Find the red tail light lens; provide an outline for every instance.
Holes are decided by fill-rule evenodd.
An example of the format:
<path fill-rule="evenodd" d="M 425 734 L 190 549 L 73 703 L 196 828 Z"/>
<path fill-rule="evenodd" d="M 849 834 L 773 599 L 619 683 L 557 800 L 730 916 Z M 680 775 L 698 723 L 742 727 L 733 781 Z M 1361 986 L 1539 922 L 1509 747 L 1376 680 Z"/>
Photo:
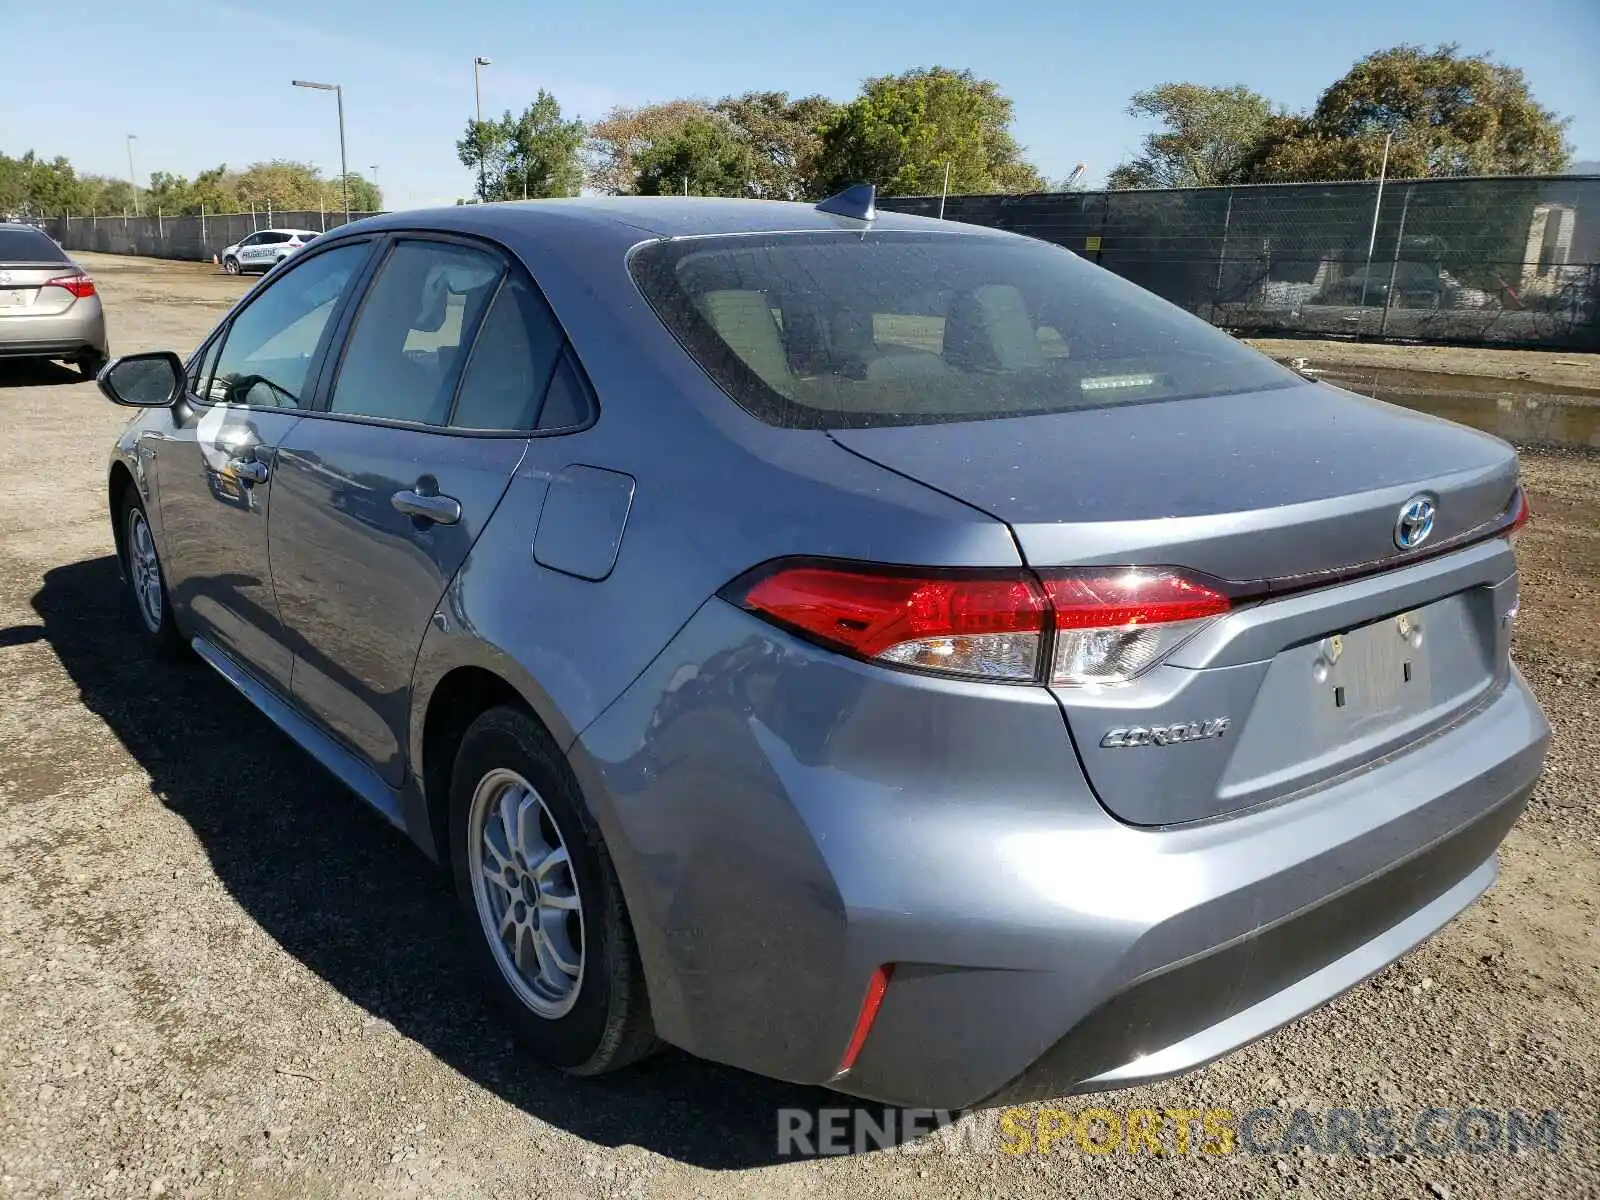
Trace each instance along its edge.
<path fill-rule="evenodd" d="M 833 649 L 887 664 L 963 677 L 1016 682 L 1049 682 L 1066 686 L 1125 682 L 1161 660 L 1208 620 L 1230 609 L 1228 597 L 1187 575 L 1161 568 L 1090 569 L 1050 572 L 1041 577 L 1027 571 L 919 571 L 838 563 L 777 563 L 733 584 L 725 596 L 744 608 Z"/>
<path fill-rule="evenodd" d="M 797 565 L 766 572 L 738 599 L 743 606 L 833 647 L 866 658 L 951 674 L 1026 681 L 1035 679 L 1046 620 L 1046 600 L 1036 581 L 1024 573 L 901 573 L 891 568 Z"/>
<path fill-rule="evenodd" d="M 44 286 L 64 288 L 76 298 L 83 298 L 94 295 L 96 291 L 95 285 L 91 277 L 80 272 L 51 278 Z"/>
<path fill-rule="evenodd" d="M 1503 532 L 1514 547 L 1519 533 L 1531 519 L 1533 514 L 1524 489 L 1519 486 L 1512 500 L 1512 516 L 1509 524 Z"/>

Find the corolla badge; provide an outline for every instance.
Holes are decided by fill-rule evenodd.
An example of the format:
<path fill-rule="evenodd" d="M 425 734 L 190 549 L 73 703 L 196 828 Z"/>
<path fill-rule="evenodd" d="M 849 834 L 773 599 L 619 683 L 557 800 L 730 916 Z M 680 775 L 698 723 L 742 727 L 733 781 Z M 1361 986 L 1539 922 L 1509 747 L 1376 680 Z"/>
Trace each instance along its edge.
<path fill-rule="evenodd" d="M 1172 724 L 1115 728 L 1108 731 L 1100 740 L 1099 745 L 1105 748 L 1127 748 L 1151 746 L 1167 746 L 1224 737 L 1231 723 L 1229 717 L 1218 717 L 1207 721 L 1181 722 Z"/>
<path fill-rule="evenodd" d="M 1434 525 L 1436 509 L 1432 499 L 1419 494 L 1407 501 L 1400 510 L 1394 532 L 1394 542 L 1400 550 L 1409 550 L 1417 548 L 1430 536 Z"/>

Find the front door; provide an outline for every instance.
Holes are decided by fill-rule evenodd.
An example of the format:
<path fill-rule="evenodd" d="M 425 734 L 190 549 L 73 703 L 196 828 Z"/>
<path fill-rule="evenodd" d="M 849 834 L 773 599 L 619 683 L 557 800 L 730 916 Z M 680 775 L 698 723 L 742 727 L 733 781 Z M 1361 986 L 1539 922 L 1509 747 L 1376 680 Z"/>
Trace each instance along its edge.
<path fill-rule="evenodd" d="M 162 521 L 164 555 L 171 597 L 189 632 L 206 638 L 271 686 L 288 692 L 291 656 L 283 641 L 268 565 L 268 517 L 278 449 L 301 418 L 313 369 L 343 294 L 370 252 L 370 244 L 357 242 L 309 258 L 252 297 L 231 320 L 192 377 L 190 401 L 175 410 L 172 426 L 158 439 L 147 439 L 140 449 L 153 459 Z"/>
<path fill-rule="evenodd" d="M 524 285 L 508 277 L 508 261 L 490 248 L 458 242 L 404 238 L 394 243 L 360 306 L 323 412 L 307 416 L 279 445 L 269 542 L 279 607 L 294 653 L 293 692 L 297 703 L 395 785 L 403 780 L 410 683 L 417 652 L 442 595 L 499 503 L 522 456 L 559 344 L 559 331 L 547 332 L 536 350 L 521 319 Z"/>

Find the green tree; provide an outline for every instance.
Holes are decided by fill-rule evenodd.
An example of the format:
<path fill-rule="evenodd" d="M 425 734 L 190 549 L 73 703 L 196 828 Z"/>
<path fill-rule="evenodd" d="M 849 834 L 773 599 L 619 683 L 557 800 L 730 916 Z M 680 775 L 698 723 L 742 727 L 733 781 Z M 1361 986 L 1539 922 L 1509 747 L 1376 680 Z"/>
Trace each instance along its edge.
<path fill-rule="evenodd" d="M 639 195 L 688 194 L 700 196 L 748 196 L 754 194 L 758 172 L 757 158 L 748 143 L 728 120 L 716 115 L 696 115 L 670 135 L 653 142 L 636 156 L 637 175 L 634 190 Z"/>
<path fill-rule="evenodd" d="M 324 182 L 318 169 L 308 164 L 285 160 L 273 160 L 269 162 L 251 164 L 237 178 L 235 191 L 237 203 L 243 208 L 265 209 L 269 202 L 274 210 L 316 210 L 321 206 Z"/>
<path fill-rule="evenodd" d="M 1113 189 L 1189 187 L 1233 183 L 1266 130 L 1274 114 L 1269 100 L 1243 86 L 1211 87 L 1188 83 L 1170 83 L 1132 95 L 1127 113 L 1159 121 L 1163 128 L 1144 137 L 1139 156 L 1111 170 L 1107 185 Z"/>
<path fill-rule="evenodd" d="M 815 187 L 826 194 L 857 182 L 871 182 L 888 194 L 930 194 L 942 188 L 948 163 L 951 192 L 1040 191 L 1044 182 L 1035 168 L 1026 162 L 1010 130 L 1014 106 L 993 81 L 978 79 L 970 71 L 936 67 L 868 79 L 859 98 L 844 106 L 822 134 Z"/>
<path fill-rule="evenodd" d="M 351 213 L 365 213 L 381 211 L 383 207 L 381 193 L 376 184 L 358 173 L 350 172 L 346 177 Z M 321 183 L 321 207 L 330 212 L 343 212 L 344 192 L 338 177 Z"/>
<path fill-rule="evenodd" d="M 675 135 L 689 119 L 706 116 L 710 107 L 699 100 L 677 99 L 637 108 L 616 106 L 588 129 L 585 147 L 587 162 L 587 180 L 590 187 L 605 194 L 619 195 L 633 193 L 640 175 L 636 158 L 656 143 Z"/>
<path fill-rule="evenodd" d="M 792 200 L 821 197 L 815 185 L 816 161 L 822 145 L 820 131 L 837 117 L 839 106 L 820 94 L 791 100 L 786 92 L 749 92 L 717 101 L 712 110 L 729 120 L 738 137 L 748 145 L 752 155 L 752 177 L 749 181 L 749 194 L 771 199 Z"/>
<path fill-rule="evenodd" d="M 1379 174 L 1386 135 L 1392 135 L 1387 172 L 1396 178 L 1560 172 L 1571 159 L 1564 132 L 1569 122 L 1534 102 L 1523 72 L 1481 56 L 1460 56 L 1456 45 L 1443 45 L 1430 52 L 1416 46 L 1403 45 L 1368 55 L 1325 91 L 1309 116 L 1273 119 L 1240 171 L 1246 179 L 1261 181 L 1367 179 Z"/>
<path fill-rule="evenodd" d="M 581 154 L 587 129 L 581 120 L 564 120 L 557 98 L 540 88 L 536 99 L 517 117 L 508 110 L 499 121 L 468 122 L 465 136 L 456 144 L 461 163 L 479 174 L 480 184 L 473 189 L 480 202 L 577 195 L 584 175 Z"/>

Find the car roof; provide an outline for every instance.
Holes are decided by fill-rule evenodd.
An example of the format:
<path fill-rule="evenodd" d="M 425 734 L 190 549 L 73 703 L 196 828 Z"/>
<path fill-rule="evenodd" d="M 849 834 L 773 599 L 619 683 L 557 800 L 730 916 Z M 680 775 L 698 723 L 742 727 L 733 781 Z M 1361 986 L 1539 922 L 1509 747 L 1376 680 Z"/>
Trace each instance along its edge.
<path fill-rule="evenodd" d="M 592 233 L 608 232 L 637 241 L 643 238 L 839 230 L 853 232 L 887 230 L 929 231 L 1003 237 L 1014 237 L 999 231 L 879 210 L 872 224 L 821 212 L 810 204 L 735 198 L 665 197 L 583 197 L 467 205 L 386 213 L 328 231 L 341 233 L 348 229 L 436 229 L 515 237 L 541 225 L 585 228 Z"/>

